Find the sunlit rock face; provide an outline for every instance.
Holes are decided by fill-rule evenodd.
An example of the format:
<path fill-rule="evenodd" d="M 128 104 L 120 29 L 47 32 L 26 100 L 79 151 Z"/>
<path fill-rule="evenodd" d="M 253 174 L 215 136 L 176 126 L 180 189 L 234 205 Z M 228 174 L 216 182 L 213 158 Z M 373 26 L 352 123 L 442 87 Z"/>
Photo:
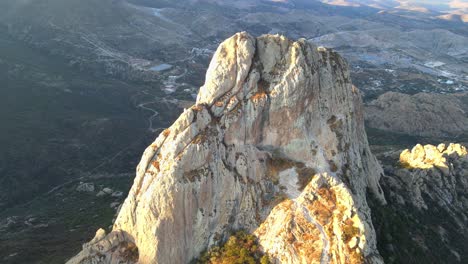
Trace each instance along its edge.
<path fill-rule="evenodd" d="M 387 263 L 413 263 L 415 259 L 422 263 L 465 263 L 468 256 L 466 244 L 468 240 L 468 153 L 466 147 L 459 144 L 439 144 L 438 146 L 428 145 L 417 145 L 410 150 L 386 153 L 379 157 L 384 161 L 385 176 L 380 180 L 388 202 L 385 207 L 379 206 L 372 206 L 372 213 L 379 240 L 379 248 Z"/>
<path fill-rule="evenodd" d="M 376 240 L 366 199 L 366 190 L 371 190 L 381 203 L 386 203 L 378 182 L 383 171 L 369 148 L 364 127 L 361 100 L 358 90 L 352 86 L 346 62 L 336 53 L 301 40 L 294 42 L 281 36 L 266 35 L 256 38 L 244 33 L 238 33 L 221 44 L 214 55 L 207 73 L 205 85 L 201 88 L 195 105 L 186 111 L 146 149 L 138 167 L 134 184 L 117 218 L 111 234 L 93 239 L 70 263 L 112 263 L 123 258 L 123 262 L 132 263 L 133 259 L 125 256 L 134 256 L 137 249 L 139 263 L 188 263 L 209 247 L 225 240 L 233 230 L 243 229 L 256 234 L 263 249 L 275 263 L 382 263 L 381 258 L 376 248 Z"/>
<path fill-rule="evenodd" d="M 396 167 L 393 172 L 398 180 L 394 181 L 395 187 L 402 188 L 405 190 L 399 199 L 403 203 L 411 203 L 415 206 L 422 209 L 429 209 L 428 202 L 434 201 L 447 208 L 450 212 L 450 208 L 464 208 L 468 209 L 468 196 L 465 191 L 468 190 L 468 173 L 467 169 L 468 161 L 468 153 L 466 148 L 459 144 L 452 144 L 441 144 L 437 146 L 429 145 L 422 146 L 418 144 L 411 150 L 407 149 L 401 152 L 399 160 L 401 167 Z M 460 221 L 468 221 L 466 213 L 461 210 Z M 457 216 L 460 213 L 456 212 Z"/>
<path fill-rule="evenodd" d="M 439 144 L 437 147 L 432 145 L 427 145 L 423 146 L 419 144 L 415 146 L 412 150 L 407 149 L 403 151 L 400 155 L 400 163 L 410 168 L 421 169 L 426 169 L 437 168 L 441 170 L 446 174 L 450 173 L 449 172 L 449 168 L 448 157 L 456 155 L 460 157 L 464 157 L 468 154 L 466 148 L 459 144 L 452 144 L 454 143 L 448 145 L 444 144 Z"/>

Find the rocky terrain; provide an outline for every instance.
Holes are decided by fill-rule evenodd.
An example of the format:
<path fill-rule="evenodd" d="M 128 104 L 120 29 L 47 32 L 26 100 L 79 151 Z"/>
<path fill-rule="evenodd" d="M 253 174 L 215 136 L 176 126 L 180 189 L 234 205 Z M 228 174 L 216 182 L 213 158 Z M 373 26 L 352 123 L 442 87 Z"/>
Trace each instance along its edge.
<path fill-rule="evenodd" d="M 391 132 L 399 133 L 409 135 L 427 137 L 453 137 L 465 136 L 468 131 L 468 97 L 466 93 L 454 94 L 438 94 L 420 93 L 413 95 L 391 92 L 387 92 L 376 99 L 367 103 L 365 108 L 366 118 L 366 122 L 369 127 Z"/>
<path fill-rule="evenodd" d="M 0 212 L 0 263 L 64 263 L 66 259 L 76 253 L 77 248 L 95 234 L 96 229 L 103 227 L 107 228 L 112 225 L 112 220 L 128 192 L 128 186 L 131 185 L 132 179 L 129 174 L 102 174 L 66 183 L 35 199 L 28 203 Z"/>
<path fill-rule="evenodd" d="M 380 253 L 384 256 L 386 263 L 464 263 L 468 255 L 466 244 L 468 240 L 468 218 L 467 214 L 468 202 L 467 190 L 468 186 L 468 175 L 466 170 L 468 163 L 468 153 L 465 147 L 459 144 L 439 144 L 438 146 L 428 145 L 417 145 L 410 150 L 384 152 L 379 154 L 378 158 L 384 163 L 385 176 L 380 180 L 388 202 L 387 206 L 383 207 L 377 204 L 371 206 L 374 223 L 376 228 Z"/>
<path fill-rule="evenodd" d="M 202 80 L 192 81 L 206 70 L 208 59 L 200 54 L 206 51 L 210 56 L 219 42 L 236 32 L 246 30 L 256 35 L 268 33 L 280 33 L 292 38 L 304 37 L 318 44 L 339 50 L 353 65 L 352 70 L 354 82 L 369 96 L 374 96 L 389 90 L 415 92 L 425 90 L 448 91 L 465 90 L 467 85 L 466 68 L 468 30 L 465 23 L 455 20 L 440 19 L 449 8 L 443 9 L 434 4 L 429 13 L 402 8 L 407 5 L 398 0 L 386 5 L 380 1 L 338 1 L 353 3 L 352 5 L 335 5 L 337 1 L 288 0 L 283 1 L 261 0 L 228 1 L 222 0 L 190 0 L 168 1 L 128 0 L 80 1 L 39 0 L 0 3 L 0 25 L 4 25 L 12 36 L 46 52 L 64 57 L 76 68 L 102 72 L 119 78 L 151 82 L 188 71 L 184 80 L 192 80 L 179 88 L 179 92 L 202 85 Z M 166 64 L 173 66 L 171 74 L 157 71 L 157 66 Z M 453 12 L 463 12 L 463 8 L 454 8 Z M 197 91 L 189 91 L 184 95 L 189 95 Z"/>
<path fill-rule="evenodd" d="M 399 110 L 383 116 L 390 127 L 378 120 L 374 127 L 366 127 L 373 148 L 379 151 L 406 148 L 417 143 L 432 143 L 447 140 L 467 141 L 462 131 L 466 121 L 461 111 L 466 109 L 464 97 L 457 94 L 466 90 L 467 63 L 466 46 L 468 31 L 463 19 L 467 11 L 461 6 L 439 5 L 433 1 L 391 1 L 369 0 L 329 1 L 297 0 L 247 0 L 237 1 L 215 0 L 104 0 L 100 1 L 46 0 L 0 1 L 0 116 L 3 124 L 0 138 L 0 224 L 12 219 L 21 224 L 9 225 L 0 231 L 0 263 L 62 263 L 76 252 L 95 229 L 109 226 L 113 216 L 108 209 L 111 202 L 88 193 L 74 191 L 81 181 L 93 183 L 97 178 L 115 176 L 115 181 L 124 183 L 118 189 L 125 193 L 129 188 L 142 149 L 153 141 L 154 137 L 174 122 L 183 109 L 193 105 L 211 58 L 221 41 L 238 31 L 247 31 L 256 36 L 267 33 L 280 33 L 292 39 L 305 38 L 319 45 L 333 47 L 350 63 L 350 76 L 367 103 L 390 90 L 411 95 L 424 92 L 432 95 L 410 97 L 408 103 L 421 102 L 428 114 L 419 113 L 417 107 L 408 107 L 415 116 L 429 118 L 430 122 L 397 117 Z M 440 126 L 447 116 L 443 111 L 449 111 L 456 124 Z M 93 225 L 85 226 L 78 222 L 93 218 Z M 50 228 L 45 231 L 33 228 L 48 223 Z M 25 224 L 31 217 L 41 219 L 31 225 Z M 60 217 L 52 208 L 65 208 Z M 57 193 L 69 195 L 71 199 L 59 199 Z M 388 105 L 398 108 L 400 104 L 389 100 Z M 452 93 L 457 93 L 456 100 L 450 102 Z M 93 209 L 76 201 L 86 201 Z M 417 124 L 414 129 L 407 125 L 412 122 Z M 430 128 L 430 133 L 424 132 L 423 126 Z M 429 106 L 435 104 L 436 113 Z M 39 246 L 46 240 L 47 247 Z M 132 175 L 124 179 L 119 175 Z M 73 223 L 65 227 L 62 222 Z"/>
<path fill-rule="evenodd" d="M 153 121 L 152 130 L 160 129 L 168 126 L 182 110 L 174 100 L 164 100 L 164 92 L 147 84 L 122 81 L 103 75 L 94 75 L 90 72 L 77 70 L 67 66 L 67 62 L 59 57 L 49 56 L 2 33 L 0 37 L 0 79 L 2 84 L 0 112 L 3 128 L 0 133 L 0 211 L 23 202 L 27 202 L 61 184 L 80 177 L 104 173 L 127 173 L 132 171 L 131 167 L 136 166 L 142 148 L 150 142 L 154 136 L 154 132 L 148 129 L 150 121 Z M 152 118 L 153 113 L 138 105 L 157 111 L 159 115 Z"/>
<path fill-rule="evenodd" d="M 40 91 L 40 98 L 58 102 L 55 108 L 45 108 L 43 116 L 51 116 L 47 121 L 61 133 L 65 126 L 73 126 L 73 130 L 84 136 L 89 129 L 81 124 L 99 124 L 94 131 L 114 131 L 116 126 L 124 126 L 119 130 L 142 135 L 141 128 L 148 127 L 152 133 L 172 122 L 179 113 L 168 114 L 182 102 L 193 100 L 203 82 L 203 74 L 207 69 L 209 60 L 217 46 L 222 40 L 236 32 L 246 30 L 255 35 L 267 33 L 281 33 L 294 39 L 303 37 L 321 45 L 332 47 L 341 52 L 351 64 L 351 76 L 366 98 L 373 98 L 389 90 L 407 93 L 428 92 L 456 92 L 466 89 L 466 45 L 468 33 L 465 24 L 437 19 L 419 12 L 401 13 L 393 12 L 397 5 L 380 5 L 375 1 L 357 1 L 359 6 L 337 6 L 316 1 L 220 1 L 197 0 L 185 1 L 107 0 L 101 1 L 39 0 L 35 1 L 3 1 L 0 5 L 0 29 L 3 54 L 0 63 L 3 70 L 2 81 L 7 84 L 9 96 L 16 96 L 21 90 L 21 101 L 30 101 L 33 108 L 41 107 L 42 100 L 34 100 L 36 91 Z M 34 190 L 30 188 L 17 195 L 10 193 L 0 198 L 0 208 L 15 201 L 27 200 L 54 186 L 53 182 L 60 179 L 60 171 L 49 172 L 50 167 L 61 167 L 64 162 L 53 162 L 64 155 L 64 151 L 39 153 L 43 146 L 55 143 L 35 137 L 39 134 L 54 140 L 62 140 L 46 129 L 43 133 L 22 135 L 23 131 L 34 131 L 39 125 L 34 122 L 37 118 L 19 102 L 9 107 L 16 113 L 24 113 L 24 129 L 14 125 L 8 134 L 19 135 L 15 141 L 5 135 L 1 139 L 14 145 L 23 144 L 21 138 L 33 138 L 27 145 L 35 150 L 30 158 L 24 158 L 14 149 L 0 152 L 3 186 L 22 184 L 34 178 L 41 187 Z M 81 103 L 83 94 L 105 99 L 113 106 L 104 106 L 100 99 L 92 103 L 94 108 L 104 108 L 103 113 L 95 116 L 85 113 L 83 104 L 74 107 L 80 116 L 90 116 L 81 122 L 61 115 L 65 97 Z M 124 147 L 115 146 L 98 151 L 91 147 L 89 155 L 106 156 L 116 155 Z M 45 157 L 32 173 L 22 162 L 35 157 Z M 71 146 L 91 145 L 85 139 L 77 138 Z M 133 143 L 131 138 L 123 136 L 118 141 L 125 146 Z M 80 170 L 69 162 L 63 170 Z M 66 151 L 82 157 L 80 148 Z M 105 110 L 125 106 L 130 106 L 113 112 Z M 138 152 L 132 152 L 130 159 L 133 163 Z M 68 178 L 76 178 L 78 173 L 67 173 Z M 73 138 L 78 136 L 68 134 L 65 138 Z M 112 116 L 115 112 L 121 113 L 120 117 Z M 126 117 L 136 121 L 128 123 Z M 36 87 L 28 92 L 27 87 Z M 146 138 L 142 145 L 149 143 Z M 13 159 L 19 162 L 6 162 Z"/>
<path fill-rule="evenodd" d="M 345 31 L 328 34 L 312 39 L 313 41 L 340 51 L 354 65 L 355 79 L 360 82 L 356 84 L 370 94 L 379 94 L 384 90 L 390 90 L 408 93 L 443 91 L 448 92 L 462 91 L 466 89 L 467 83 L 466 59 L 468 38 L 464 35 L 459 35 L 444 29 L 435 29 L 427 30 L 419 29 L 408 32 L 403 32 L 393 28 L 368 29 L 359 31 Z M 362 78 L 367 75 L 367 80 L 361 83 Z"/>
<path fill-rule="evenodd" d="M 281 36 L 265 35 L 256 39 L 245 33 L 238 33 L 221 44 L 214 56 L 207 73 L 206 80 L 198 95 L 196 105 L 187 110 L 147 148 L 138 167 L 134 184 L 117 218 L 112 231 L 107 236 L 101 229 L 92 241 L 84 245 L 83 251 L 67 263 L 112 263 L 118 261 L 148 263 L 187 263 L 198 257 L 202 251 L 225 240 L 232 230 L 243 229 L 255 234 L 263 250 L 277 263 L 383 263 L 379 254 L 365 194 L 370 189 L 383 205 L 385 199 L 378 183 L 382 170 L 369 148 L 364 129 L 364 119 L 359 91 L 351 84 L 346 62 L 336 53 L 323 48 L 319 48 L 303 40 L 293 42 Z"/>

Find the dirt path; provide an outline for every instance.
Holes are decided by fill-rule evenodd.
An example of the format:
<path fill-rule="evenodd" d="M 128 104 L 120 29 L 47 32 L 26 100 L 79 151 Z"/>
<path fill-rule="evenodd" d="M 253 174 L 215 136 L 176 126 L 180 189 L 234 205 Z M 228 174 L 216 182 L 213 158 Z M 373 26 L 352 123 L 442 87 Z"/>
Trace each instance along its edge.
<path fill-rule="evenodd" d="M 148 120 L 149 124 L 149 126 L 148 130 L 152 131 L 150 132 L 155 132 L 159 129 L 154 129 L 153 126 L 153 119 L 159 115 L 159 112 L 154 109 L 148 107 L 145 105 L 148 105 L 156 103 L 156 99 L 155 101 L 152 101 L 138 104 L 137 107 L 141 108 L 145 110 L 149 111 L 153 113 L 149 118 Z"/>

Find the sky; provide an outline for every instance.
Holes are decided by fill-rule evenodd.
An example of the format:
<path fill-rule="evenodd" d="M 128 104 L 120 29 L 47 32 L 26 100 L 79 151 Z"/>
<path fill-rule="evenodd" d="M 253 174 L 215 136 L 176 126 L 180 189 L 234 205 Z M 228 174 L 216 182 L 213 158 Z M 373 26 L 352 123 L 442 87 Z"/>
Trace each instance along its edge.
<path fill-rule="evenodd" d="M 468 9 L 468 0 L 458 0 L 454 1 L 451 1 L 450 3 L 450 7 L 455 8 L 459 8 Z"/>

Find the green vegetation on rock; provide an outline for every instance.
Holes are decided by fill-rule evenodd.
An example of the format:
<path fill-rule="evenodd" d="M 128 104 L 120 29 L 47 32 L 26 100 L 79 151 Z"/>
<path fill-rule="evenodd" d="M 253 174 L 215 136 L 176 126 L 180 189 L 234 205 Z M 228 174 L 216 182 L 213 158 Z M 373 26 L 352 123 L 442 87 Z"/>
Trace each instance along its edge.
<path fill-rule="evenodd" d="M 226 241 L 225 245 L 212 247 L 201 255 L 200 259 L 196 260 L 195 263 L 200 264 L 254 264 L 258 263 L 263 264 L 267 264 L 271 263 L 269 257 L 260 251 L 256 237 L 243 231 L 237 231 Z"/>

